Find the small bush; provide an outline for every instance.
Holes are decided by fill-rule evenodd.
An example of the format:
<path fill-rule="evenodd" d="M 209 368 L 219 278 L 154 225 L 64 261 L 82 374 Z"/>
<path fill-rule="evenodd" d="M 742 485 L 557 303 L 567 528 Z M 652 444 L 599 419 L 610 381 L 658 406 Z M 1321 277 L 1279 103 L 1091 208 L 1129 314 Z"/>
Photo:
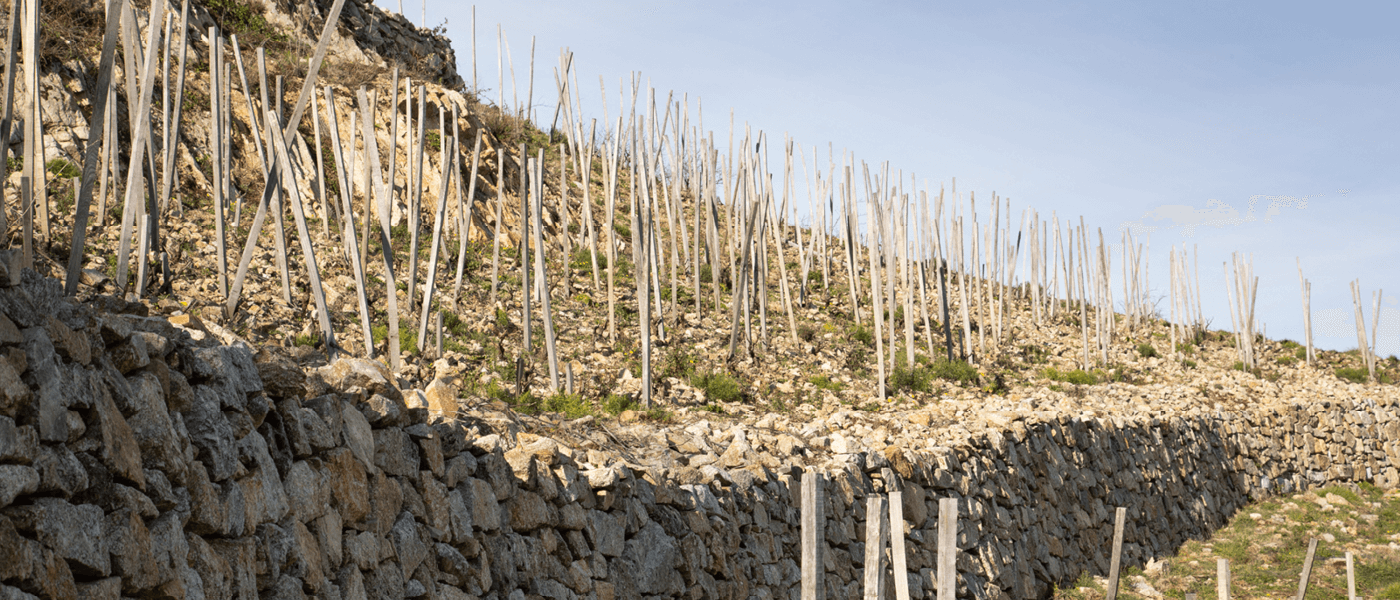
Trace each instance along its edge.
<path fill-rule="evenodd" d="M 593 406 L 579 394 L 556 394 L 548 399 L 543 405 L 546 410 L 563 414 L 566 419 L 574 419 L 593 414 Z"/>
<path fill-rule="evenodd" d="M 498 308 L 495 311 L 495 323 L 498 330 L 502 332 L 508 331 L 512 325 L 507 312 L 502 309 Z"/>
<path fill-rule="evenodd" d="M 1298 359 L 1306 360 L 1307 356 L 1307 351 L 1306 347 L 1300 347 L 1295 351 L 1294 356 Z"/>
<path fill-rule="evenodd" d="M 1235 361 L 1230 368 L 1231 370 L 1242 371 L 1248 371 L 1247 366 L 1241 361 Z"/>
<path fill-rule="evenodd" d="M 870 353 L 867 346 L 852 346 L 846 355 L 844 363 L 844 368 L 858 373 L 864 372 L 868 365 Z"/>
<path fill-rule="evenodd" d="M 836 381 L 824 375 L 811 377 L 808 381 L 819 389 L 827 390 L 835 392 L 841 390 L 843 386 L 839 381 Z"/>
<path fill-rule="evenodd" d="M 691 384 L 705 392 L 706 398 L 713 402 L 719 401 L 728 402 L 737 401 L 741 396 L 739 382 L 725 372 L 708 372 L 691 378 Z"/>
<path fill-rule="evenodd" d="M 980 376 L 976 368 L 964 361 L 958 360 L 937 359 L 930 365 L 929 369 L 932 375 L 937 378 L 960 383 L 974 383 L 978 381 Z"/>
<path fill-rule="evenodd" d="M 1154 347 L 1150 344 L 1147 343 L 1137 344 L 1137 350 L 1140 356 L 1144 358 L 1150 358 L 1157 357 L 1158 355 Z"/>
<path fill-rule="evenodd" d="M 1293 357 L 1289 356 L 1281 356 L 1276 359 L 1277 363 L 1282 366 L 1291 366 L 1297 363 L 1297 359 Z"/>
<path fill-rule="evenodd" d="M 602 407 L 605 412 L 611 415 L 616 416 L 627 410 L 635 409 L 636 404 L 632 399 L 627 396 L 618 394 L 611 394 L 604 399 L 602 403 Z"/>
<path fill-rule="evenodd" d="M 889 378 L 890 392 L 897 393 L 902 390 L 912 392 L 923 392 L 927 393 L 932 391 L 931 381 L 932 373 L 929 369 L 920 367 L 908 368 L 898 364 Z"/>
<path fill-rule="evenodd" d="M 1182 360 L 1182 365 L 1187 368 L 1196 368 L 1197 364 L 1194 360 Z"/>
<path fill-rule="evenodd" d="M 807 278 L 809 282 L 814 283 L 820 283 L 822 279 L 822 275 L 820 271 L 814 270 L 809 271 Z"/>
<path fill-rule="evenodd" d="M 1048 367 L 1041 372 L 1042 377 L 1055 381 L 1059 381 L 1069 383 L 1076 385 L 1093 385 L 1098 383 L 1098 378 L 1091 374 L 1080 369 L 1064 372 L 1058 370 L 1052 367 Z"/>
<path fill-rule="evenodd" d="M 860 342 L 866 346 L 871 347 L 875 345 L 874 335 L 871 328 L 861 325 L 855 325 L 848 330 L 847 334 L 848 340 Z"/>
<path fill-rule="evenodd" d="M 818 331 L 815 327 L 809 324 L 803 323 L 798 326 L 797 333 L 798 338 L 807 342 L 813 342 Z"/>
<path fill-rule="evenodd" d="M 711 283 L 713 279 L 712 267 L 708 264 L 703 264 L 700 269 L 699 278 L 702 283 Z"/>
<path fill-rule="evenodd" d="M 1369 373 L 1367 369 L 1363 368 L 1339 368 L 1334 371 L 1338 378 L 1353 383 L 1365 383 L 1369 378 Z"/>
<path fill-rule="evenodd" d="M 1285 339 L 1280 342 L 1282 347 L 1286 349 L 1295 349 L 1303 347 L 1298 343 L 1291 340 Z"/>
<path fill-rule="evenodd" d="M 660 373 L 662 377 L 673 377 L 684 380 L 694 374 L 696 359 L 686 351 L 684 346 L 671 346 L 663 357 Z"/>

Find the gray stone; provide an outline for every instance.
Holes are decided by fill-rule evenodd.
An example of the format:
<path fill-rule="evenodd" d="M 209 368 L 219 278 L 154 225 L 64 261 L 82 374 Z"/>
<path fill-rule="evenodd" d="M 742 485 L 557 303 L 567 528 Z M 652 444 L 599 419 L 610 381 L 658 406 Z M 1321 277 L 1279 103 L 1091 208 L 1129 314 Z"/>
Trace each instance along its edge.
<path fill-rule="evenodd" d="M 305 375 L 299 366 L 278 347 L 264 347 L 254 357 L 254 363 L 265 390 L 269 395 L 279 398 L 301 398 L 305 391 Z"/>
<path fill-rule="evenodd" d="M 520 533 L 525 533 L 550 523 L 550 507 L 540 495 L 526 491 L 520 491 L 514 497 L 507 501 L 507 509 L 510 515 L 511 528 Z"/>
<path fill-rule="evenodd" d="M 483 531 L 497 531 L 501 526 L 501 512 L 492 486 L 485 481 L 470 477 L 457 488 L 465 497 L 476 528 Z"/>
<path fill-rule="evenodd" d="M 33 464 L 40 478 L 38 491 L 42 493 L 57 493 L 66 497 L 70 497 L 87 489 L 90 483 L 87 472 L 83 465 L 67 447 L 44 445 L 39 447 L 39 452 Z"/>
<path fill-rule="evenodd" d="M 31 426 L 17 426 L 10 417 L 0 416 L 0 462 L 27 464 L 32 463 L 36 455 L 39 443 L 37 432 Z M 0 361 L 0 372 L 4 367 L 4 363 Z"/>
<path fill-rule="evenodd" d="M 206 385 L 196 385 L 195 389 L 194 401 L 183 416 L 191 441 L 198 450 L 198 459 L 206 465 L 211 480 L 217 482 L 222 481 L 232 476 L 237 468 L 237 457 L 234 444 L 233 429 L 222 412 L 220 396 L 216 390 Z"/>
<path fill-rule="evenodd" d="M 328 477 L 315 470 L 305 461 L 296 461 L 282 483 L 288 498 L 290 506 L 298 521 L 305 523 L 324 514 L 330 503 L 331 495 Z"/>
<path fill-rule="evenodd" d="M 412 573 L 422 561 L 426 560 L 429 556 L 428 548 L 420 538 L 417 525 L 411 513 L 403 511 L 389 532 L 390 538 L 394 545 L 395 551 L 404 572 Z"/>
<path fill-rule="evenodd" d="M 598 510 L 590 510 L 589 515 L 589 521 L 584 531 L 590 539 L 594 548 L 604 556 L 613 557 L 621 556 L 625 549 L 625 529 L 620 517 Z"/>
<path fill-rule="evenodd" d="M 94 389 L 94 394 L 97 398 L 98 428 L 102 445 L 100 455 L 103 462 L 113 474 L 133 483 L 139 488 L 145 488 L 145 479 L 142 467 L 142 457 L 141 448 L 131 428 L 122 415 L 106 389 L 100 386 L 95 379 L 87 378 L 85 384 Z"/>
<path fill-rule="evenodd" d="M 75 505 L 58 498 L 38 498 L 33 505 L 36 513 L 35 530 L 39 541 L 66 559 L 77 574 L 87 576 L 106 577 L 111 571 L 108 549 L 100 528 L 93 528 L 94 524 L 103 522 L 104 514 L 101 508 L 88 504 Z"/>
<path fill-rule="evenodd" d="M 401 477 L 416 477 L 419 470 L 420 463 L 417 446 L 412 440 L 409 435 L 399 428 L 388 428 L 374 431 L 373 435 L 375 443 L 375 465 L 389 474 Z"/>
<path fill-rule="evenodd" d="M 401 403 L 404 397 L 393 382 L 393 376 L 383 362 L 349 357 L 338 359 L 331 365 L 320 370 L 325 380 L 333 389 L 343 392 L 353 387 L 360 387 L 375 395 L 382 395 Z"/>
<path fill-rule="evenodd" d="M 140 448 L 143 465 L 149 468 L 167 471 L 175 480 L 183 480 L 187 466 L 183 447 L 178 438 L 157 375 L 148 372 L 138 374 L 128 380 L 133 393 L 132 401 L 136 412 L 126 420 Z"/>
<path fill-rule="evenodd" d="M 0 465 L 0 509 L 9 505 L 19 496 L 36 492 L 40 482 L 40 477 L 33 467 L 22 465 Z"/>
<path fill-rule="evenodd" d="M 379 541 L 372 532 L 360 532 L 357 534 L 344 536 L 344 555 L 349 564 L 363 570 L 373 569 L 378 563 L 379 547 Z M 341 587 L 345 587 L 343 582 Z"/>
<path fill-rule="evenodd" d="M 375 464 L 375 442 L 370 424 L 359 410 L 345 403 L 341 412 L 343 420 L 346 444 L 355 457 L 361 461 L 370 474 L 376 473 L 379 469 Z"/>
<path fill-rule="evenodd" d="M 15 415 L 21 407 L 27 406 L 33 397 L 33 393 L 27 385 L 21 380 L 20 375 L 7 361 L 0 361 L 0 415 Z"/>

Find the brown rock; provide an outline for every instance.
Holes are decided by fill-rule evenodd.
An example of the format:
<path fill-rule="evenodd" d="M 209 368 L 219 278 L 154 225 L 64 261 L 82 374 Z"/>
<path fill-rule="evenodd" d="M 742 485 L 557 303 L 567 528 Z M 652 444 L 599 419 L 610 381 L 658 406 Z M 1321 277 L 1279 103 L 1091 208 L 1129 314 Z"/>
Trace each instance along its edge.
<path fill-rule="evenodd" d="M 304 395 L 306 378 L 302 370 L 280 347 L 265 347 L 254 356 L 254 362 L 266 392 L 273 397 L 299 399 Z"/>
<path fill-rule="evenodd" d="M 87 366 L 91 361 L 91 349 L 87 336 L 80 332 L 76 332 L 50 314 L 44 321 L 44 326 L 48 333 L 50 338 L 59 354 L 76 363 Z"/>
<path fill-rule="evenodd" d="M 0 345 L 18 345 L 23 343 L 24 339 L 18 327 L 6 316 L 0 313 Z"/>
<path fill-rule="evenodd" d="M 135 484 L 137 488 L 145 489 L 145 478 L 142 468 L 141 448 L 131 428 L 121 414 L 105 387 L 97 386 L 96 395 L 98 399 L 98 426 L 100 430 L 102 443 L 101 456 L 104 463 L 115 474 Z"/>
<path fill-rule="evenodd" d="M 456 416 L 458 411 L 458 390 L 455 386 L 440 378 L 435 378 L 424 391 L 427 401 L 428 409 L 435 413 L 450 416 Z"/>

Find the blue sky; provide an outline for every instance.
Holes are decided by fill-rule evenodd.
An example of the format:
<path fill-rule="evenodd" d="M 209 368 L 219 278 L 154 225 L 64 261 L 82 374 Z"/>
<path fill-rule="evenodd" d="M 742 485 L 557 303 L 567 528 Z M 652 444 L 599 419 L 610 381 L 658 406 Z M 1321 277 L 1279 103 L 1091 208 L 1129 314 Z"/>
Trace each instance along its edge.
<path fill-rule="evenodd" d="M 531 36 L 536 38 L 535 110 L 541 121 L 553 115 L 553 71 L 561 46 L 573 50 L 587 115 L 601 117 L 598 76 L 607 81 L 610 114 L 616 117 L 618 80 L 637 70 L 664 96 L 670 90 L 705 104 L 705 123 L 723 147 L 728 135 L 728 111 L 779 143 L 786 131 L 807 148 L 833 144 L 876 166 L 883 160 L 938 187 L 956 177 L 959 192 L 974 191 L 983 203 L 993 193 L 1010 198 L 1017 217 L 1023 207 L 1086 222 L 1116 240 L 1120 226 L 1135 222 L 1158 227 L 1150 236 L 1154 297 L 1164 292 L 1168 245 L 1198 244 L 1205 311 L 1215 327 L 1229 327 L 1221 264 L 1235 251 L 1253 255 L 1260 286 L 1257 311 L 1270 336 L 1302 339 L 1302 318 L 1295 256 L 1313 283 L 1314 337 L 1320 348 L 1345 349 L 1357 345 L 1349 325 L 1320 331 L 1318 312 L 1352 311 L 1348 281 L 1360 278 L 1370 320 L 1370 292 L 1385 288 L 1380 354 L 1400 353 L 1400 237 L 1393 233 L 1400 224 L 1400 115 L 1400 5 L 1377 3 L 1004 3 L 963 6 L 939 3 L 637 2 L 595 3 L 519 0 L 476 5 L 478 74 L 484 97 L 496 98 L 496 25 L 500 23 L 510 43 L 521 103 L 526 94 Z M 471 81 L 471 4 L 429 1 L 427 25 L 446 23 L 464 79 Z M 1182 215 L 1182 206 L 1204 209 L 1214 199 L 1244 215 L 1255 197 L 1255 221 L 1186 230 L 1145 214 Z M 1290 204 L 1264 220 L 1271 198 Z M 422 4 L 411 0 L 404 10 L 417 22 Z M 509 72 L 504 96 L 512 98 Z"/>

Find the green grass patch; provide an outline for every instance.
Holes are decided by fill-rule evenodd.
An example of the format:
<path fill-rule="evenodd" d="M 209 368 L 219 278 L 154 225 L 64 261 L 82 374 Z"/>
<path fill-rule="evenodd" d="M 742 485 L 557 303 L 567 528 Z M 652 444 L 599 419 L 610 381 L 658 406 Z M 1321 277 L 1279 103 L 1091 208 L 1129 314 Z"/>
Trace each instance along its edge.
<path fill-rule="evenodd" d="M 1369 373 L 1367 369 L 1363 368 L 1344 368 L 1335 369 L 1335 375 L 1340 379 L 1353 383 L 1366 383 L 1369 379 Z"/>
<path fill-rule="evenodd" d="M 974 383 L 979 380 L 980 375 L 976 368 L 964 361 L 958 360 L 936 359 L 928 368 L 932 376 L 937 378 L 960 383 Z"/>
<path fill-rule="evenodd" d="M 1147 343 L 1142 343 L 1137 345 L 1136 349 L 1140 356 L 1144 358 L 1151 358 L 1159 356 L 1158 354 L 1153 346 Z"/>
<path fill-rule="evenodd" d="M 1098 378 L 1092 374 L 1079 369 L 1068 371 L 1060 371 L 1052 367 L 1047 367 L 1040 372 L 1042 376 L 1053 381 L 1058 381 L 1078 385 L 1093 385 L 1098 383 Z"/>
<path fill-rule="evenodd" d="M 833 380 L 824 374 L 819 376 L 815 376 L 809 379 L 809 382 L 819 389 L 837 392 L 843 389 L 843 385 L 838 381 Z"/>
<path fill-rule="evenodd" d="M 713 402 L 721 401 L 726 402 L 733 402 L 739 400 L 742 395 L 739 382 L 727 373 L 711 371 L 692 377 L 691 384 L 697 388 L 704 391 L 707 399 Z"/>

